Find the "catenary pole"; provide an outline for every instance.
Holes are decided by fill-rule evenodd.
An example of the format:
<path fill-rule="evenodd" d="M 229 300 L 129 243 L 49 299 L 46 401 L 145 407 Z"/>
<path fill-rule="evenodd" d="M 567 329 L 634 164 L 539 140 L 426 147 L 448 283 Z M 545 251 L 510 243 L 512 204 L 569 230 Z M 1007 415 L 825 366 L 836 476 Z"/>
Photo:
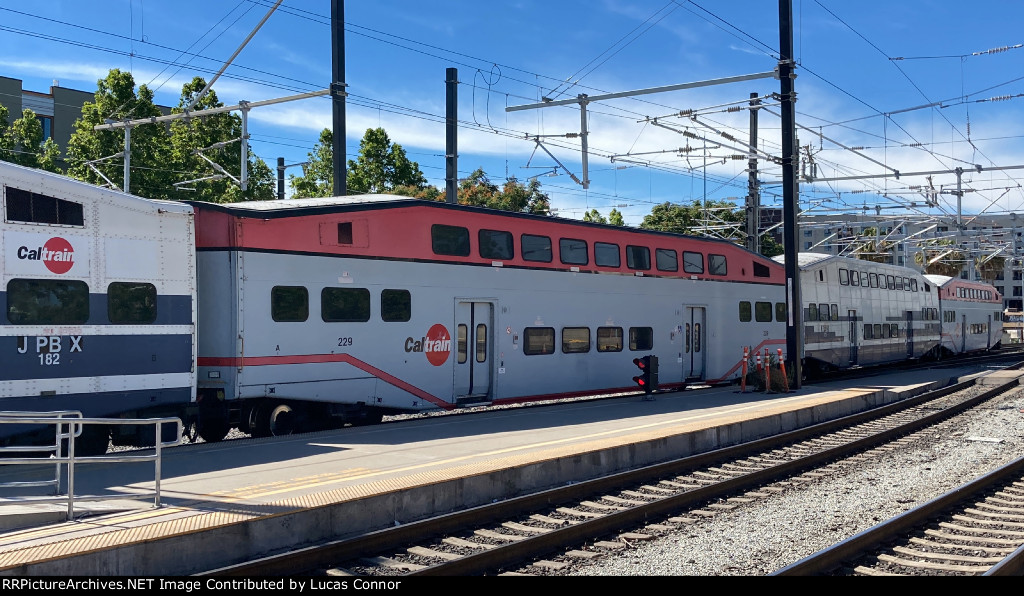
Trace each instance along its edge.
<path fill-rule="evenodd" d="M 786 342 L 787 349 L 786 356 L 794 373 L 794 389 L 801 388 L 803 344 L 800 331 L 802 327 L 802 312 L 799 280 L 797 215 L 799 197 L 796 174 L 795 119 L 795 105 L 792 14 L 792 0 L 779 0 L 779 20 L 780 42 L 779 72 L 781 99 L 782 129 L 781 133 L 782 147 L 783 213 L 785 269 L 788 311 Z"/>

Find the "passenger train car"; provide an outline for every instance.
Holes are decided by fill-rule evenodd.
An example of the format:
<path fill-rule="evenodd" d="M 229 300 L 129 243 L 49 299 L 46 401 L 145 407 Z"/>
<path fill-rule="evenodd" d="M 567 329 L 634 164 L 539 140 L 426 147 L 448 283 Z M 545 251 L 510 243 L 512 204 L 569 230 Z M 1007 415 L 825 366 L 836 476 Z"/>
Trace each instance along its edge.
<path fill-rule="evenodd" d="M 29 411 L 78 410 L 91 417 L 177 416 L 195 400 L 195 334 L 196 306 L 195 243 L 192 208 L 187 205 L 148 200 L 52 174 L 0 162 L 3 203 L 0 285 L 0 410 Z M 78 443 L 85 452 L 108 448 L 106 428 L 88 426 Z M 11 425 L 0 425 L 0 433 L 10 434 L 17 429 Z M 117 426 L 118 432 L 135 433 L 139 427 Z"/>
<path fill-rule="evenodd" d="M 940 304 L 941 336 L 940 347 L 941 355 L 954 355 L 991 349 L 1000 344 L 1002 336 L 1002 307 L 1003 297 L 991 285 L 938 275 L 925 275 L 926 279 L 936 287 Z"/>
<path fill-rule="evenodd" d="M 784 343 L 785 329 L 775 315 L 784 304 L 784 269 L 770 260 L 727 242 L 381 195 L 354 197 L 256 202 L 225 205 L 195 203 L 199 299 L 198 388 L 200 403 L 223 405 L 223 409 L 206 411 L 207 420 L 224 420 L 207 430 L 214 438 L 232 424 L 255 434 L 276 434 L 283 428 L 379 420 L 383 414 L 631 390 L 635 356 L 658 355 L 661 387 L 679 387 L 689 382 L 728 382 L 742 371 L 742 347 Z M 741 300 L 769 304 L 768 316 L 740 321 L 736 311 Z"/>

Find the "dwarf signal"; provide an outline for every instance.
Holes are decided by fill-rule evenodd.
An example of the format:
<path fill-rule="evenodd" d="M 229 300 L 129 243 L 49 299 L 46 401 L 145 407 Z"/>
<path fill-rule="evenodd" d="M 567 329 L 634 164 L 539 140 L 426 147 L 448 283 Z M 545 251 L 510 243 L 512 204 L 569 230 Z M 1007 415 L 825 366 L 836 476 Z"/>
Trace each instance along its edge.
<path fill-rule="evenodd" d="M 650 355 L 632 359 L 633 363 L 640 369 L 641 373 L 633 377 L 633 381 L 648 394 L 654 393 L 658 388 L 658 360 L 657 356 Z"/>

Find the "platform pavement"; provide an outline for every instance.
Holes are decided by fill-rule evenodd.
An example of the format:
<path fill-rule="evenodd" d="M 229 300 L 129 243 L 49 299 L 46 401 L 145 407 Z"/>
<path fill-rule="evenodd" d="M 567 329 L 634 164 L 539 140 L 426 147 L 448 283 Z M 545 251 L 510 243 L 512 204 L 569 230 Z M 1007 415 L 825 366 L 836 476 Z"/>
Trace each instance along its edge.
<path fill-rule="evenodd" d="M 872 408 L 974 376 L 982 377 L 993 372 L 977 366 L 938 369 L 811 385 L 789 393 L 741 393 L 736 386 L 655 395 L 653 401 L 637 396 L 428 418 L 285 437 L 180 446 L 166 451 L 161 472 L 161 507 L 153 507 L 153 499 L 124 499 L 119 496 L 153 489 L 153 464 L 98 464 L 78 469 L 75 494 L 112 495 L 107 500 L 76 503 L 76 519 L 63 522 L 67 505 L 14 502 L 0 498 L 0 575 L 43 575 L 132 576 L 187 575 L 202 567 L 223 566 L 319 540 L 349 536 L 588 478 L 728 446 Z M 0 483 L 19 472 L 0 468 Z"/>

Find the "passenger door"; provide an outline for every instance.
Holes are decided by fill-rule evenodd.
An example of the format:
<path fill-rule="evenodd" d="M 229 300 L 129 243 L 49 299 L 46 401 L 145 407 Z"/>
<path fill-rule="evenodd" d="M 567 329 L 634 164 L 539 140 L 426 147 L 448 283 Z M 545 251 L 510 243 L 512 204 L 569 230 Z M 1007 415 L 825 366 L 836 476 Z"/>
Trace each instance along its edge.
<path fill-rule="evenodd" d="M 493 349 L 494 340 L 493 327 L 494 303 L 468 300 L 457 300 L 456 305 L 454 396 L 457 404 L 491 402 Z"/>
<path fill-rule="evenodd" d="M 683 328 L 684 332 L 684 351 L 683 356 L 684 372 L 684 380 L 702 380 L 705 375 L 705 343 L 706 338 L 705 323 L 705 307 L 685 306 L 684 311 Z"/>
<path fill-rule="evenodd" d="M 857 319 L 857 310 L 848 310 L 849 328 L 849 342 L 850 348 L 849 365 L 853 366 L 857 365 L 858 357 L 858 331 L 859 327 Z"/>

